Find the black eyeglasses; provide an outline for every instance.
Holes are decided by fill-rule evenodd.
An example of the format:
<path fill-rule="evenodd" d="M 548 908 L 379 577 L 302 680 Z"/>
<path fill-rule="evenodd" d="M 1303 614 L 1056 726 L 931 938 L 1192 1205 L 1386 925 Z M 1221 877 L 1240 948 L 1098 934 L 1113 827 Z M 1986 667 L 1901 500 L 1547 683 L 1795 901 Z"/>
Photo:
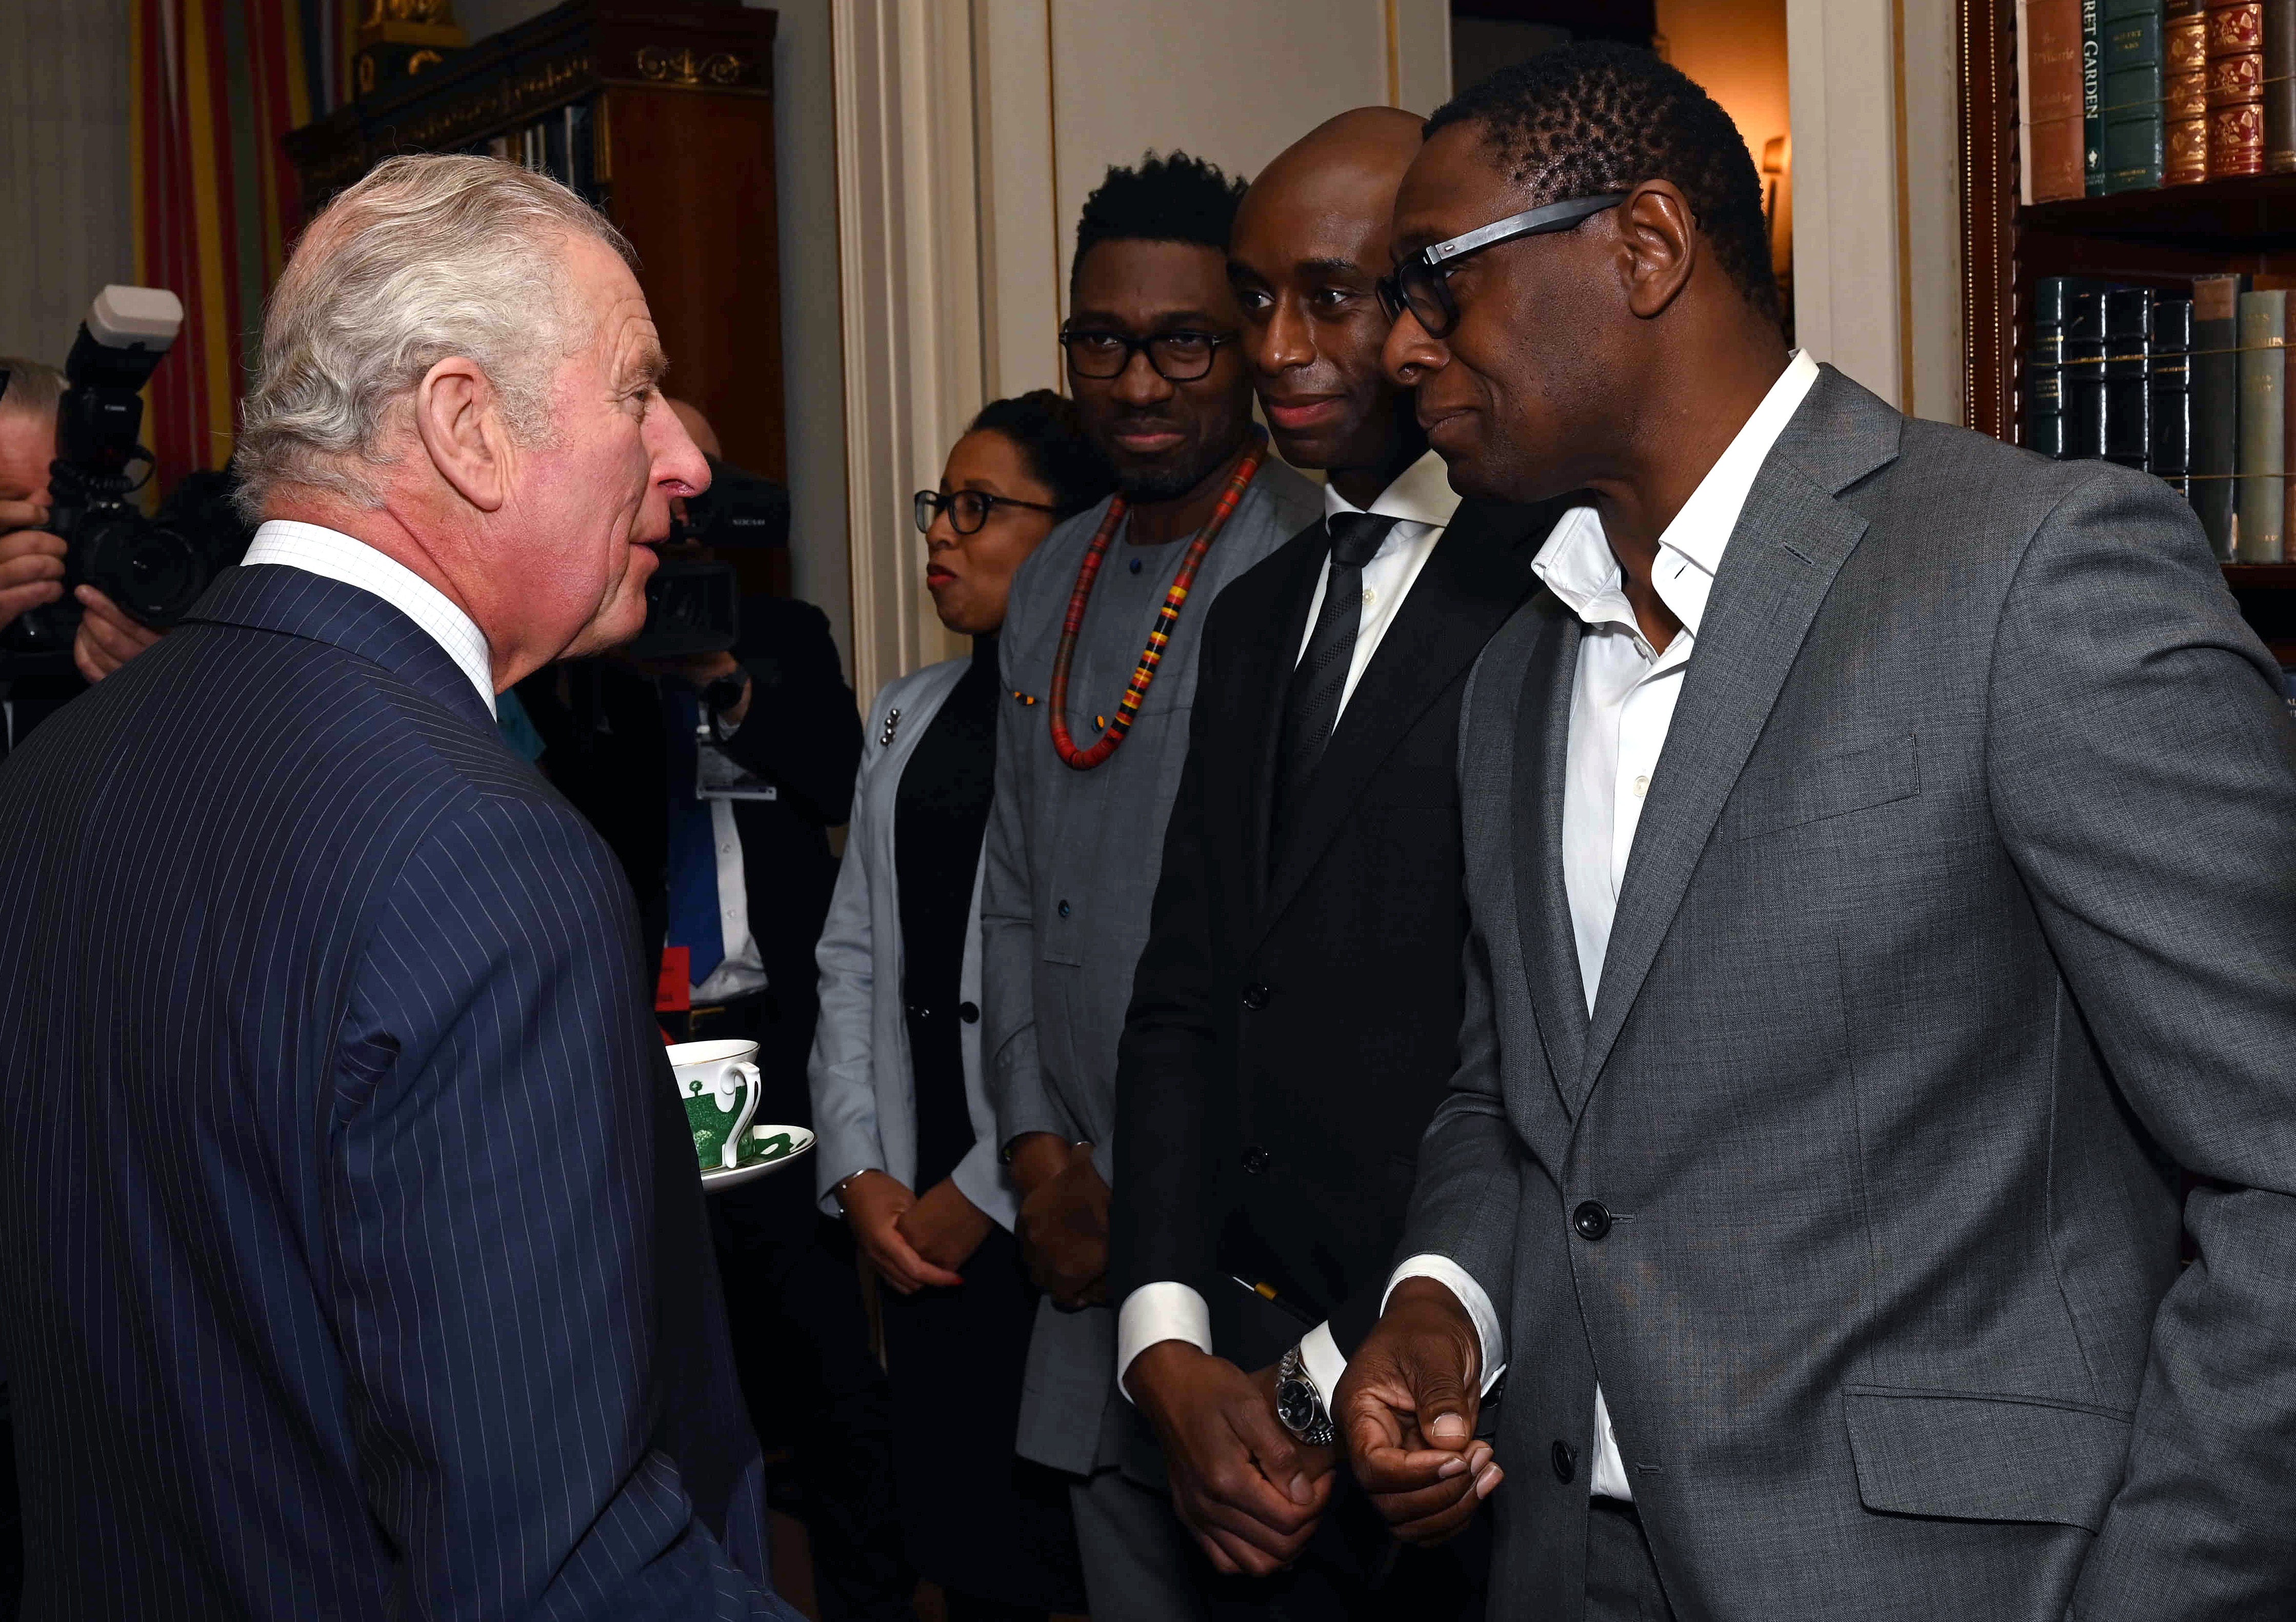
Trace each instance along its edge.
<path fill-rule="evenodd" d="M 1480 228 L 1423 248 L 1399 261 L 1394 273 L 1378 283 L 1380 300 L 1391 322 L 1407 307 L 1431 339 L 1447 339 L 1457 325 L 1458 311 L 1447 282 L 1451 270 L 1464 258 L 1495 246 L 1526 236 L 1557 233 L 1573 228 L 1585 218 L 1624 202 L 1631 193 L 1611 193 L 1552 203 L 1504 218 Z"/>
<path fill-rule="evenodd" d="M 996 506 L 1007 506 L 1057 514 L 1058 507 L 998 496 L 973 489 L 963 489 L 945 496 L 934 490 L 919 490 L 913 497 L 915 526 L 921 533 L 929 532 L 937 516 L 947 511 L 953 528 L 963 536 L 979 532 Z"/>
<path fill-rule="evenodd" d="M 1119 378 L 1128 367 L 1134 355 L 1145 350 L 1152 368 L 1167 381 L 1180 382 L 1200 380 L 1209 373 L 1219 347 L 1235 341 L 1235 332 L 1218 333 L 1181 330 L 1140 339 L 1103 329 L 1063 330 L 1059 337 L 1070 367 L 1077 377 L 1099 381 Z"/>

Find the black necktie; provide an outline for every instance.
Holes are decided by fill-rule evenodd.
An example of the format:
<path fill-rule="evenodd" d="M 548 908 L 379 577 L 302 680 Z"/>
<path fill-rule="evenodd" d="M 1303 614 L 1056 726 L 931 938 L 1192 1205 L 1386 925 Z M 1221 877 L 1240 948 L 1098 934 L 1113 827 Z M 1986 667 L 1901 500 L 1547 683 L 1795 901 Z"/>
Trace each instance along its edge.
<path fill-rule="evenodd" d="M 1275 820 L 1279 829 L 1286 808 L 1297 803 L 1332 736 L 1357 639 L 1362 610 L 1362 571 L 1398 520 L 1361 512 L 1331 514 L 1325 521 L 1332 543 L 1324 596 L 1313 628 L 1288 688 L 1281 747 Z"/>

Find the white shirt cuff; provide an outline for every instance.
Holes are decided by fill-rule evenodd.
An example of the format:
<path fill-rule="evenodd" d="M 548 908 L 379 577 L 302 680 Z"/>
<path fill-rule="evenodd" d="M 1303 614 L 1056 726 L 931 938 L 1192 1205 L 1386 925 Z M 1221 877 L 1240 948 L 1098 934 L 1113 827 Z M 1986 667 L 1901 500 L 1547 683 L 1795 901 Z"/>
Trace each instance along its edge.
<path fill-rule="evenodd" d="M 1408 1277 L 1431 1277 L 1450 1290 L 1466 1309 L 1477 1331 L 1481 1352 L 1480 1391 L 1487 1394 L 1505 1369 L 1505 1349 L 1503 1331 L 1488 1294 L 1464 1270 L 1448 1257 L 1434 1253 L 1424 1253 L 1409 1257 L 1393 1271 L 1382 1300 L 1382 1311 L 1396 1286 Z"/>
<path fill-rule="evenodd" d="M 1153 1344 L 1170 1339 L 1183 1340 L 1210 1355 L 1212 1348 L 1208 1305 L 1199 1291 L 1177 1281 L 1162 1281 L 1138 1287 L 1127 1297 L 1120 1308 L 1118 1324 L 1117 1380 L 1128 1401 L 1132 1400 L 1123 1379 L 1136 1356 Z"/>
<path fill-rule="evenodd" d="M 1317 1389 L 1328 1411 L 1335 1400 L 1336 1389 L 1346 1371 L 1347 1362 L 1337 1345 L 1327 1320 L 1308 1331 L 1299 1344 L 1306 1374 Z"/>

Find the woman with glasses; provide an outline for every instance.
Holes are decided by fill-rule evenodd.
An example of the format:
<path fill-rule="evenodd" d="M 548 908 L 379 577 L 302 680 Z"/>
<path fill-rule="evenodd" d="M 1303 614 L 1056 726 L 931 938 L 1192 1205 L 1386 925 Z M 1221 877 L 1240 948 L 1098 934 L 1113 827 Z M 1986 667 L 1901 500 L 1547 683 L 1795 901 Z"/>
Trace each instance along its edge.
<path fill-rule="evenodd" d="M 1084 1609 L 1065 1479 L 1013 1454 L 1023 1365 L 1037 1304 L 1010 1232 L 1018 1203 L 1000 1162 L 981 1068 L 979 860 L 991 799 L 999 686 L 996 643 L 1014 571 L 1061 520 L 1097 504 L 1112 488 L 1112 474 L 1062 397 L 1041 390 L 987 406 L 950 453 L 939 489 L 915 495 L 915 520 L 925 538 L 925 582 L 944 626 L 974 639 L 972 657 L 940 663 L 889 683 L 869 712 L 845 861 L 819 949 L 822 1012 L 810 1068 L 823 1204 L 846 1216 L 860 1249 L 886 1287 L 883 1334 L 895 1401 L 895 1482 L 908 1555 L 921 1575 L 944 1587 L 952 1622 Z"/>

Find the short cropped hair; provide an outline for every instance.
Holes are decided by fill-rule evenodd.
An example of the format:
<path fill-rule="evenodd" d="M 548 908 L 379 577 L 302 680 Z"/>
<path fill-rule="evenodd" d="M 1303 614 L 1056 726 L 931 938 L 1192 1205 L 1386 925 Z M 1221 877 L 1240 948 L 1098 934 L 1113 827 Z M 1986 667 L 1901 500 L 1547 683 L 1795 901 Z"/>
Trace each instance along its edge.
<path fill-rule="evenodd" d="M 1681 190 L 1718 264 L 1756 313 L 1775 324 L 1782 323 L 1759 175 L 1744 141 L 1727 114 L 1693 80 L 1648 51 L 1614 42 L 1589 41 L 1562 45 L 1481 80 L 1439 109 L 1424 127 L 1429 137 L 1455 124 L 1475 123 L 1512 181 L 1530 190 L 1532 205 L 1623 191 L 1648 180 L 1667 179 Z"/>
<path fill-rule="evenodd" d="M 364 506 L 381 499 L 369 470 L 391 463 L 390 419 L 434 364 L 457 355 L 478 363 L 500 395 L 508 428 L 524 443 L 547 443 L 550 381 L 560 361 L 588 340 L 571 302 L 563 261 L 568 238 L 592 237 L 635 265 L 631 246 L 603 216 L 562 184 L 510 162 L 475 156 L 409 155 L 386 160 L 335 199 L 304 233 L 267 304 L 258 365 L 242 405 L 236 455 L 242 511 L 258 518 L 274 490 L 285 485 L 324 488 Z"/>
<path fill-rule="evenodd" d="M 62 372 L 42 362 L 20 357 L 0 355 L 0 372 L 6 374 L 5 389 L 0 389 L 0 414 L 21 416 L 38 416 L 52 425 L 56 420 L 66 381 Z"/>
<path fill-rule="evenodd" d="M 1087 251 L 1104 242 L 1126 240 L 1195 243 L 1226 254 L 1238 206 L 1248 185 L 1243 177 L 1229 178 L 1215 165 L 1176 150 L 1165 158 L 1150 150 L 1136 168 L 1111 167 L 1101 185 L 1087 196 L 1080 216 L 1071 270 L 1072 289 Z"/>
<path fill-rule="evenodd" d="M 972 420 L 966 432 L 993 431 L 1004 435 L 1020 451 L 1032 475 L 1054 492 L 1058 518 L 1065 519 L 1093 506 L 1115 490 L 1115 475 L 1103 451 L 1084 432 L 1074 403 L 1053 390 L 1037 389 L 1020 396 L 988 402 Z"/>

